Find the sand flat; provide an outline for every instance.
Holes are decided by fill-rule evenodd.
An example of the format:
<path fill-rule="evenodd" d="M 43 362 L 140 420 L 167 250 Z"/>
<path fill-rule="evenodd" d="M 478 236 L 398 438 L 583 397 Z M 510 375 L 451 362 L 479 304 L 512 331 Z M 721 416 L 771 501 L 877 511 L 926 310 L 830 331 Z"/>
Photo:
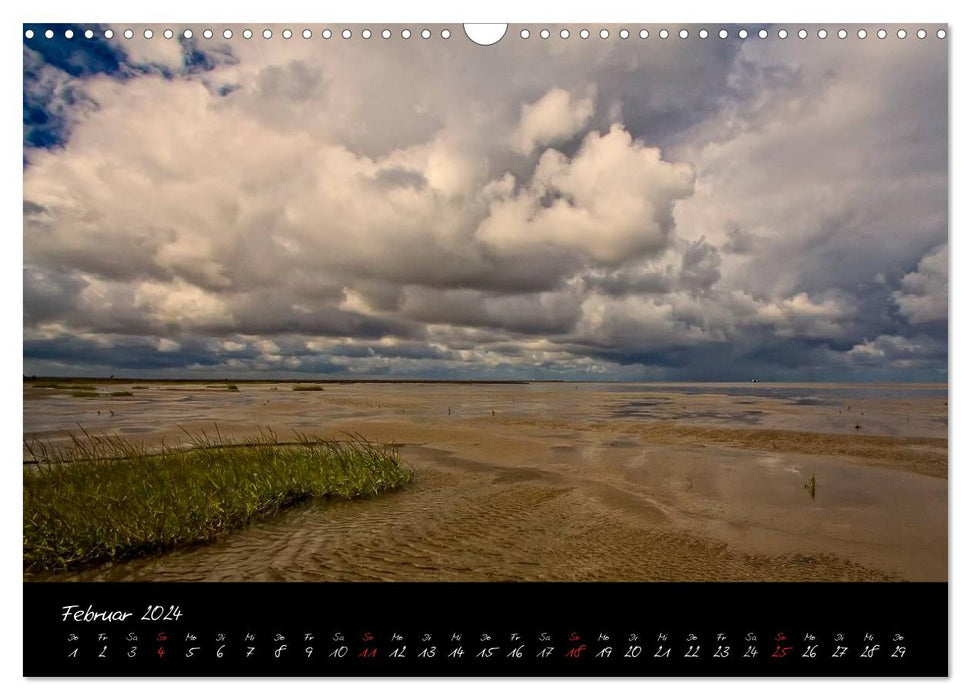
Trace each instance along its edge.
<path fill-rule="evenodd" d="M 333 436 L 354 432 L 373 440 L 397 442 L 418 479 L 402 492 L 360 502 L 311 504 L 203 546 L 53 577 L 74 580 L 875 580 L 947 580 L 947 389 L 943 385 L 607 384 L 327 384 L 322 392 L 294 392 L 289 384 L 240 384 L 238 394 L 197 384 L 112 385 L 111 390 L 132 390 L 132 398 L 81 399 L 53 390 L 24 388 L 24 438 L 60 441 L 79 424 L 93 434 L 110 433 L 153 444 L 185 442 L 184 430 L 243 436 L 268 427 L 284 437 L 292 431 Z M 817 486 L 814 498 L 804 486 L 814 475 Z"/>

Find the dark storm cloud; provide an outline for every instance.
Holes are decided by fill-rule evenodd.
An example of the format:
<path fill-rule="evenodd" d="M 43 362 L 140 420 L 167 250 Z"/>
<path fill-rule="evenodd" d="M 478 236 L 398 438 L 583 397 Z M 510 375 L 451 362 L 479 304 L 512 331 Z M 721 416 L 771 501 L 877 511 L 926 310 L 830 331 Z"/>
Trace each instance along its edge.
<path fill-rule="evenodd" d="M 204 352 L 202 346 L 169 352 L 160 352 L 155 345 L 138 338 L 127 338 L 111 344 L 106 344 L 86 338 L 63 336 L 51 339 L 24 341 L 24 360 L 50 361 L 75 366 L 93 365 L 127 370 L 140 369 L 145 370 L 183 368 L 191 365 L 216 366 L 220 361 Z"/>
<path fill-rule="evenodd" d="M 720 269 L 721 259 L 716 248 L 702 238 L 687 245 L 682 257 L 680 280 L 684 288 L 699 291 L 710 289 L 720 278 Z"/>
<path fill-rule="evenodd" d="M 417 189 L 421 189 L 427 186 L 427 181 L 424 175 L 417 171 L 404 168 L 388 168 L 377 171 L 371 181 L 380 188 L 389 188 L 401 187 Z"/>
<path fill-rule="evenodd" d="M 378 339 L 390 335 L 403 338 L 415 338 L 424 336 L 424 327 L 405 320 L 382 318 L 325 306 L 307 311 L 295 310 L 282 300 L 269 298 L 259 299 L 259 294 L 230 302 L 231 319 L 224 323 L 217 321 L 205 324 L 199 329 L 216 334 L 232 332 L 273 336 L 278 334 L 293 333 L 315 336 L 341 336 Z"/>
<path fill-rule="evenodd" d="M 86 284 L 75 272 L 59 273 L 27 266 L 24 270 L 23 287 L 25 318 L 25 323 L 31 325 L 61 319 L 73 309 L 74 301 L 79 293 L 85 288 Z"/>

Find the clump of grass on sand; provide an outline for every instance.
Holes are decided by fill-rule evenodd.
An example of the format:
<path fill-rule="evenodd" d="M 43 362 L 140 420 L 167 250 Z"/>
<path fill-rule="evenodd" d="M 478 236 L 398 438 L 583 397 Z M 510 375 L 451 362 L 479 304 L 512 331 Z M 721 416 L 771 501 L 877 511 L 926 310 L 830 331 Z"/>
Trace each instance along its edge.
<path fill-rule="evenodd" d="M 808 491 L 813 501 L 815 499 L 817 482 L 816 481 L 815 473 L 813 473 L 811 477 L 804 485 L 804 489 Z"/>
<path fill-rule="evenodd" d="M 73 391 L 71 394 L 72 397 L 77 398 L 98 398 L 100 394 L 96 391 L 84 390 L 80 390 L 78 391 Z"/>
<path fill-rule="evenodd" d="M 87 437 L 64 449 L 45 444 L 26 445 L 34 460 L 25 464 L 23 478 L 24 570 L 28 572 L 65 569 L 98 562 L 129 558 L 211 540 L 222 533 L 270 517 L 291 505 L 314 498 L 356 499 L 399 488 L 410 482 L 413 473 L 403 466 L 394 447 L 372 443 L 357 435 L 341 442 L 298 435 L 295 442 L 281 442 L 271 433 L 262 433 L 257 440 L 243 443 L 194 437 L 190 448 L 152 450 L 115 437 Z"/>
<path fill-rule="evenodd" d="M 322 386 L 315 384 L 310 385 L 293 385 L 293 391 L 324 391 Z"/>
<path fill-rule="evenodd" d="M 109 397 L 132 397 L 134 394 L 130 391 L 115 391 L 109 393 Z"/>

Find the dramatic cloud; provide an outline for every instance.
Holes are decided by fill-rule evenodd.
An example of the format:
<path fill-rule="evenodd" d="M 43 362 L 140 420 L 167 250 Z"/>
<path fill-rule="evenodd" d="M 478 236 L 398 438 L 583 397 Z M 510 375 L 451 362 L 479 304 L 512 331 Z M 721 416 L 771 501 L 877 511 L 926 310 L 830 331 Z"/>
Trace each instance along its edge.
<path fill-rule="evenodd" d="M 590 121 L 594 111 L 594 102 L 590 97 L 575 99 L 566 90 L 554 88 L 534 103 L 529 105 L 523 105 L 520 123 L 512 135 L 512 144 L 522 155 L 529 155 L 538 146 L 553 144 L 577 134 Z"/>
<path fill-rule="evenodd" d="M 948 307 L 947 287 L 948 271 L 948 246 L 941 246 L 924 256 L 918 264 L 916 271 L 906 274 L 901 281 L 900 289 L 892 293 L 894 300 L 903 315 L 912 323 L 946 320 Z"/>
<path fill-rule="evenodd" d="M 936 40 L 887 42 L 655 41 L 626 40 L 503 41 L 487 50 L 465 41 L 341 40 L 263 40 L 183 38 L 124 39 L 44 40 L 42 29 L 24 44 L 24 359 L 26 373 L 293 376 L 336 374 L 445 377 L 708 379 L 947 379 L 947 44 Z"/>

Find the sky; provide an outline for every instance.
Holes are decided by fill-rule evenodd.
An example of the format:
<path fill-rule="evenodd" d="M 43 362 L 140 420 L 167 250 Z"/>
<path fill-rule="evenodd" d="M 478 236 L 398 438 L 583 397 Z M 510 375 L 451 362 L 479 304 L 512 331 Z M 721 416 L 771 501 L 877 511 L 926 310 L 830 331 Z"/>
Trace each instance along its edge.
<path fill-rule="evenodd" d="M 42 375 L 196 377 L 376 377 L 488 379 L 772 381 L 947 381 L 948 175 L 947 40 L 893 37 L 778 39 L 771 25 L 766 38 L 717 38 L 637 37 L 621 39 L 612 25 L 609 38 L 571 36 L 521 39 L 517 25 L 494 47 L 476 47 L 455 27 L 450 39 L 392 37 L 342 38 L 281 38 L 221 36 L 164 39 L 155 25 L 153 39 L 103 35 L 63 37 L 64 24 L 47 40 L 40 25 L 24 45 L 24 373 Z"/>

